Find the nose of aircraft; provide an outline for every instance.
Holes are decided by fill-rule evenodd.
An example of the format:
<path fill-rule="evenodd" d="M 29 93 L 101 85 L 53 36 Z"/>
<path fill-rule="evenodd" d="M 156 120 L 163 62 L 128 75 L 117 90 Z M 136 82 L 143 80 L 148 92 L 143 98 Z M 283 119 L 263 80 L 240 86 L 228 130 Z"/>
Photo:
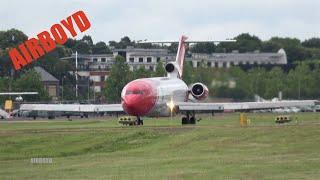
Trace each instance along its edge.
<path fill-rule="evenodd" d="M 143 116 L 149 113 L 155 105 L 157 96 L 156 89 L 151 82 L 145 79 L 139 79 L 141 80 L 136 80 L 126 85 L 123 90 L 121 95 L 122 97 L 122 104 L 124 111 L 130 115 L 137 116 Z"/>

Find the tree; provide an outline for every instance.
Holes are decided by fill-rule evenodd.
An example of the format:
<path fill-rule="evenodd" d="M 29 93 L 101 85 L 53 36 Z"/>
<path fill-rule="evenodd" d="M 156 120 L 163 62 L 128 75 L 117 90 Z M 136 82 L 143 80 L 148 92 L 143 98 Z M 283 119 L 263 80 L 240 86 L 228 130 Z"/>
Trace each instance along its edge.
<path fill-rule="evenodd" d="M 115 103 L 120 102 L 121 92 L 123 88 L 131 79 L 130 77 L 132 77 L 130 72 L 129 67 L 122 56 L 116 56 L 115 61 L 113 65 L 109 76 L 106 81 L 106 85 L 104 91 L 105 96 L 110 103 Z"/>
<path fill-rule="evenodd" d="M 238 40 L 236 42 L 237 47 L 240 53 L 241 52 L 252 52 L 256 50 L 260 50 L 261 48 L 261 43 L 262 43 L 260 39 L 256 36 L 248 34 L 249 33 L 243 33 L 245 34 L 241 34 L 234 39 Z"/>
<path fill-rule="evenodd" d="M 104 54 L 111 53 L 110 49 L 109 48 L 106 44 L 106 43 L 101 41 L 97 43 L 93 46 L 92 51 L 93 54 Z"/>
<path fill-rule="evenodd" d="M 212 80 L 211 71 L 212 69 L 207 67 L 207 65 L 203 59 L 200 63 L 199 67 L 198 67 L 194 70 L 192 74 L 194 74 L 192 78 L 193 81 L 196 82 L 201 82 L 205 84 L 211 84 Z"/>
<path fill-rule="evenodd" d="M 25 35 L 22 31 L 15 29 L 11 29 L 7 31 L 0 31 L 0 48 L 2 49 L 11 48 L 9 47 L 14 47 L 22 43 L 28 39 L 27 35 Z"/>
<path fill-rule="evenodd" d="M 0 92 L 8 92 L 9 90 L 9 81 L 11 81 L 13 80 L 6 77 L 0 77 Z M 0 96 L 0 103 L 3 104 L 7 98 L 6 96 Z"/>
<path fill-rule="evenodd" d="M 10 76 L 11 72 L 13 68 L 12 69 L 12 64 L 8 54 L 8 52 L 6 49 L 2 54 L 1 56 L 0 54 L 0 65 L 1 75 L 4 76 Z"/>
<path fill-rule="evenodd" d="M 85 34 L 81 40 L 82 41 L 87 44 L 91 47 L 93 46 L 93 41 L 91 37 L 92 36 L 86 35 Z"/>
<path fill-rule="evenodd" d="M 48 100 L 50 99 L 48 94 L 46 90 L 44 89 L 44 85 L 42 84 L 40 75 L 35 71 L 32 69 L 30 69 L 23 74 L 17 79 L 13 82 L 13 90 L 18 92 L 33 91 L 38 92 L 38 95 L 34 96 L 25 96 L 25 100 L 31 101 Z"/>
<path fill-rule="evenodd" d="M 128 36 L 124 36 L 126 37 L 121 38 L 120 42 L 113 41 L 109 41 L 109 46 L 116 48 L 126 48 L 128 46 L 134 46 L 135 43 L 131 41 L 129 37 Z"/>
<path fill-rule="evenodd" d="M 236 38 L 236 42 L 223 42 L 219 44 L 218 45 L 216 48 L 216 52 L 224 53 L 231 52 L 234 50 L 238 50 L 240 53 L 247 52 L 252 52 L 256 50 L 261 50 L 262 42 L 257 36 L 251 35 L 247 33 L 243 33 L 234 38 L 235 40 Z"/>
<path fill-rule="evenodd" d="M 264 75 L 263 76 L 262 82 L 264 86 L 262 88 L 260 85 L 260 88 L 264 89 L 264 94 L 260 94 L 265 98 L 272 98 L 277 96 L 278 94 L 278 92 L 282 91 L 283 92 L 285 88 L 285 80 L 286 76 L 283 71 L 280 67 L 273 67 L 271 70 Z"/>
<path fill-rule="evenodd" d="M 312 39 L 305 40 L 302 44 L 304 47 L 313 48 L 320 48 L 320 38 L 310 38 Z"/>
<path fill-rule="evenodd" d="M 310 67 L 309 65 L 305 63 L 299 62 L 295 69 L 290 70 L 286 84 L 287 86 L 286 93 L 289 97 L 297 99 L 306 98 L 311 98 L 318 94 L 319 89 L 319 85 L 317 83 L 317 78 L 315 75 L 316 71 L 311 71 Z"/>
<path fill-rule="evenodd" d="M 161 77 L 165 76 L 166 72 L 163 64 L 162 61 L 159 61 L 156 66 L 156 70 L 153 75 L 155 77 Z"/>
<path fill-rule="evenodd" d="M 74 50 L 81 54 L 90 54 L 92 53 L 91 48 L 91 46 L 87 43 L 82 41 L 78 41 L 80 42 L 77 42 L 74 48 Z"/>
<path fill-rule="evenodd" d="M 286 38 L 274 37 L 270 39 L 269 42 L 274 44 L 278 44 L 279 47 L 284 48 L 284 49 L 286 52 L 289 64 L 293 63 L 295 61 L 300 61 L 311 57 L 311 56 L 308 52 L 301 44 L 300 40 L 295 38 Z"/>
<path fill-rule="evenodd" d="M 185 63 L 184 61 L 183 72 L 182 78 L 187 85 L 191 84 L 192 82 L 193 84 L 193 77 L 194 73 L 192 65 L 192 62 L 190 61 L 186 61 Z"/>
<path fill-rule="evenodd" d="M 133 79 L 146 78 L 150 77 L 151 76 L 151 72 L 148 70 L 146 70 L 144 66 L 140 66 L 140 68 L 137 68 L 139 69 L 133 71 Z"/>
<path fill-rule="evenodd" d="M 196 53 L 205 53 L 210 54 L 214 52 L 215 50 L 215 44 L 213 43 L 196 43 L 198 44 L 193 45 L 190 49 L 191 52 Z"/>
<path fill-rule="evenodd" d="M 264 52 L 276 52 L 280 49 L 282 48 L 281 45 L 275 42 L 269 41 L 266 41 L 262 42 L 262 44 L 261 51 Z"/>
<path fill-rule="evenodd" d="M 9 57 L 8 52 L 9 48 L 12 48 L 17 46 L 27 40 L 28 37 L 21 31 L 20 31 L 16 29 L 9 29 L 11 30 L 4 31 L 0 31 L 0 68 L 1 74 L 2 76 L 6 75 L 10 75 L 10 71 L 12 70 L 12 66 L 11 61 Z"/>
<path fill-rule="evenodd" d="M 71 49 L 75 49 L 74 48 L 77 43 L 77 40 L 75 39 L 68 38 L 68 39 L 64 45 L 66 47 Z"/>
<path fill-rule="evenodd" d="M 171 43 L 169 47 L 168 48 L 169 52 L 172 53 L 177 53 L 178 47 L 178 43 Z"/>

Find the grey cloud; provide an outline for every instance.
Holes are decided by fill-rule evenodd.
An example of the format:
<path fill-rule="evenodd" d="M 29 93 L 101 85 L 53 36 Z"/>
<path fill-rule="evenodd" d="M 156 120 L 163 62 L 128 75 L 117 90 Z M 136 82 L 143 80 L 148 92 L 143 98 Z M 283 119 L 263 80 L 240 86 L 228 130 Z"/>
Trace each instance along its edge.
<path fill-rule="evenodd" d="M 37 0 L 25 1 L 12 0 L 1 3 L 0 14 L 2 18 L 0 26 L 1 30 L 12 28 L 17 28 L 25 32 L 27 35 L 32 36 L 43 30 L 47 29 L 53 24 L 68 16 L 77 10 L 84 10 L 90 18 L 92 25 L 91 29 L 85 33 L 92 36 L 95 41 L 100 41 L 119 40 L 122 36 L 127 35 L 135 39 L 177 39 L 179 35 L 183 33 L 188 35 L 194 39 L 199 38 L 205 39 L 211 37 L 220 38 L 231 38 L 243 32 L 247 32 L 257 35 L 263 39 L 267 39 L 273 36 L 293 36 L 302 39 L 319 36 L 320 26 L 317 21 L 320 17 L 320 13 L 316 8 L 320 6 L 320 2 L 308 0 L 303 1 L 297 0 L 271 0 L 267 1 L 249 0 L 227 0 L 223 1 L 213 0 L 179 0 L 175 1 L 169 0 L 156 0 L 152 1 L 146 0 L 118 1 L 114 0 L 94 0 L 90 1 L 82 0 L 76 0 L 66 1 L 62 0 L 54 1 L 43 1 Z M 82 33 L 78 38 L 83 37 Z"/>

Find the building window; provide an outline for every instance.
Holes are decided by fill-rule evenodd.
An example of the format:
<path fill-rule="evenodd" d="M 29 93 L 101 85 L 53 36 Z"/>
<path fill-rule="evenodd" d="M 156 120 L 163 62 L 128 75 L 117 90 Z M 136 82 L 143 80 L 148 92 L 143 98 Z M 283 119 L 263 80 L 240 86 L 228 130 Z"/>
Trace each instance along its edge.
<path fill-rule="evenodd" d="M 93 62 L 98 62 L 98 59 L 97 58 L 93 58 Z"/>
<path fill-rule="evenodd" d="M 130 57 L 129 60 L 132 64 L 134 62 L 134 58 L 132 57 Z"/>
<path fill-rule="evenodd" d="M 234 62 L 231 62 L 230 65 L 233 66 L 235 65 Z"/>
<path fill-rule="evenodd" d="M 211 67 L 211 62 L 207 62 L 207 67 Z"/>
<path fill-rule="evenodd" d="M 151 63 L 152 62 L 152 58 L 151 57 L 147 57 L 147 63 Z"/>
<path fill-rule="evenodd" d="M 218 67 L 219 66 L 218 62 L 215 62 L 215 65 L 213 66 Z"/>
<path fill-rule="evenodd" d="M 140 64 L 141 63 L 143 63 L 143 58 L 141 56 L 139 59 Z"/>
<path fill-rule="evenodd" d="M 101 58 L 101 62 L 106 62 L 106 58 Z"/>
<path fill-rule="evenodd" d="M 223 68 L 226 68 L 227 67 L 227 63 L 225 62 L 223 62 Z"/>
<path fill-rule="evenodd" d="M 153 66 L 149 66 L 149 70 L 154 71 L 154 67 Z"/>
<path fill-rule="evenodd" d="M 196 67 L 200 67 L 201 63 L 200 65 L 200 61 L 199 63 L 198 61 Z"/>
<path fill-rule="evenodd" d="M 55 85 L 49 85 L 47 90 L 49 95 L 49 96 L 54 97 L 56 97 L 57 93 L 56 94 L 57 90 L 57 86 Z"/>
<path fill-rule="evenodd" d="M 101 76 L 100 78 L 101 82 L 105 81 L 105 76 Z"/>
<path fill-rule="evenodd" d="M 157 63 L 161 62 L 160 61 L 160 57 L 157 57 Z"/>

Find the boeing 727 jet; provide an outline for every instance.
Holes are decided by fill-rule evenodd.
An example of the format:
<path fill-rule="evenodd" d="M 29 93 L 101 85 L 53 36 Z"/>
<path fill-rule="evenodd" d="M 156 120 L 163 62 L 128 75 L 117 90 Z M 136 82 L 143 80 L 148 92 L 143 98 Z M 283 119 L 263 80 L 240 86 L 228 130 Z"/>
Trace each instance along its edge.
<path fill-rule="evenodd" d="M 209 93 L 207 86 L 200 82 L 196 82 L 189 86 L 182 80 L 183 72 L 183 66 L 185 59 L 186 48 L 188 43 L 200 43 L 205 41 L 188 41 L 186 36 L 181 36 L 175 61 L 166 64 L 165 69 L 167 73 L 167 77 L 158 77 L 137 79 L 128 83 L 123 89 L 121 95 L 121 104 L 36 104 L 22 104 L 20 110 L 25 111 L 55 111 L 68 113 L 69 112 L 95 113 L 108 112 L 124 112 L 129 115 L 137 117 L 137 124 L 139 125 L 143 124 L 141 117 L 152 116 L 170 116 L 172 111 L 186 114 L 182 118 L 182 124 L 195 124 L 196 121 L 195 112 L 220 112 L 226 110 L 245 111 L 267 109 L 274 109 L 288 107 L 313 106 L 317 102 L 314 100 L 286 100 L 274 102 L 251 102 L 229 103 L 201 103 L 201 101 L 207 98 Z M 154 42 L 149 43 L 172 43 L 173 41 Z M 190 102 L 191 96 L 199 102 Z"/>

